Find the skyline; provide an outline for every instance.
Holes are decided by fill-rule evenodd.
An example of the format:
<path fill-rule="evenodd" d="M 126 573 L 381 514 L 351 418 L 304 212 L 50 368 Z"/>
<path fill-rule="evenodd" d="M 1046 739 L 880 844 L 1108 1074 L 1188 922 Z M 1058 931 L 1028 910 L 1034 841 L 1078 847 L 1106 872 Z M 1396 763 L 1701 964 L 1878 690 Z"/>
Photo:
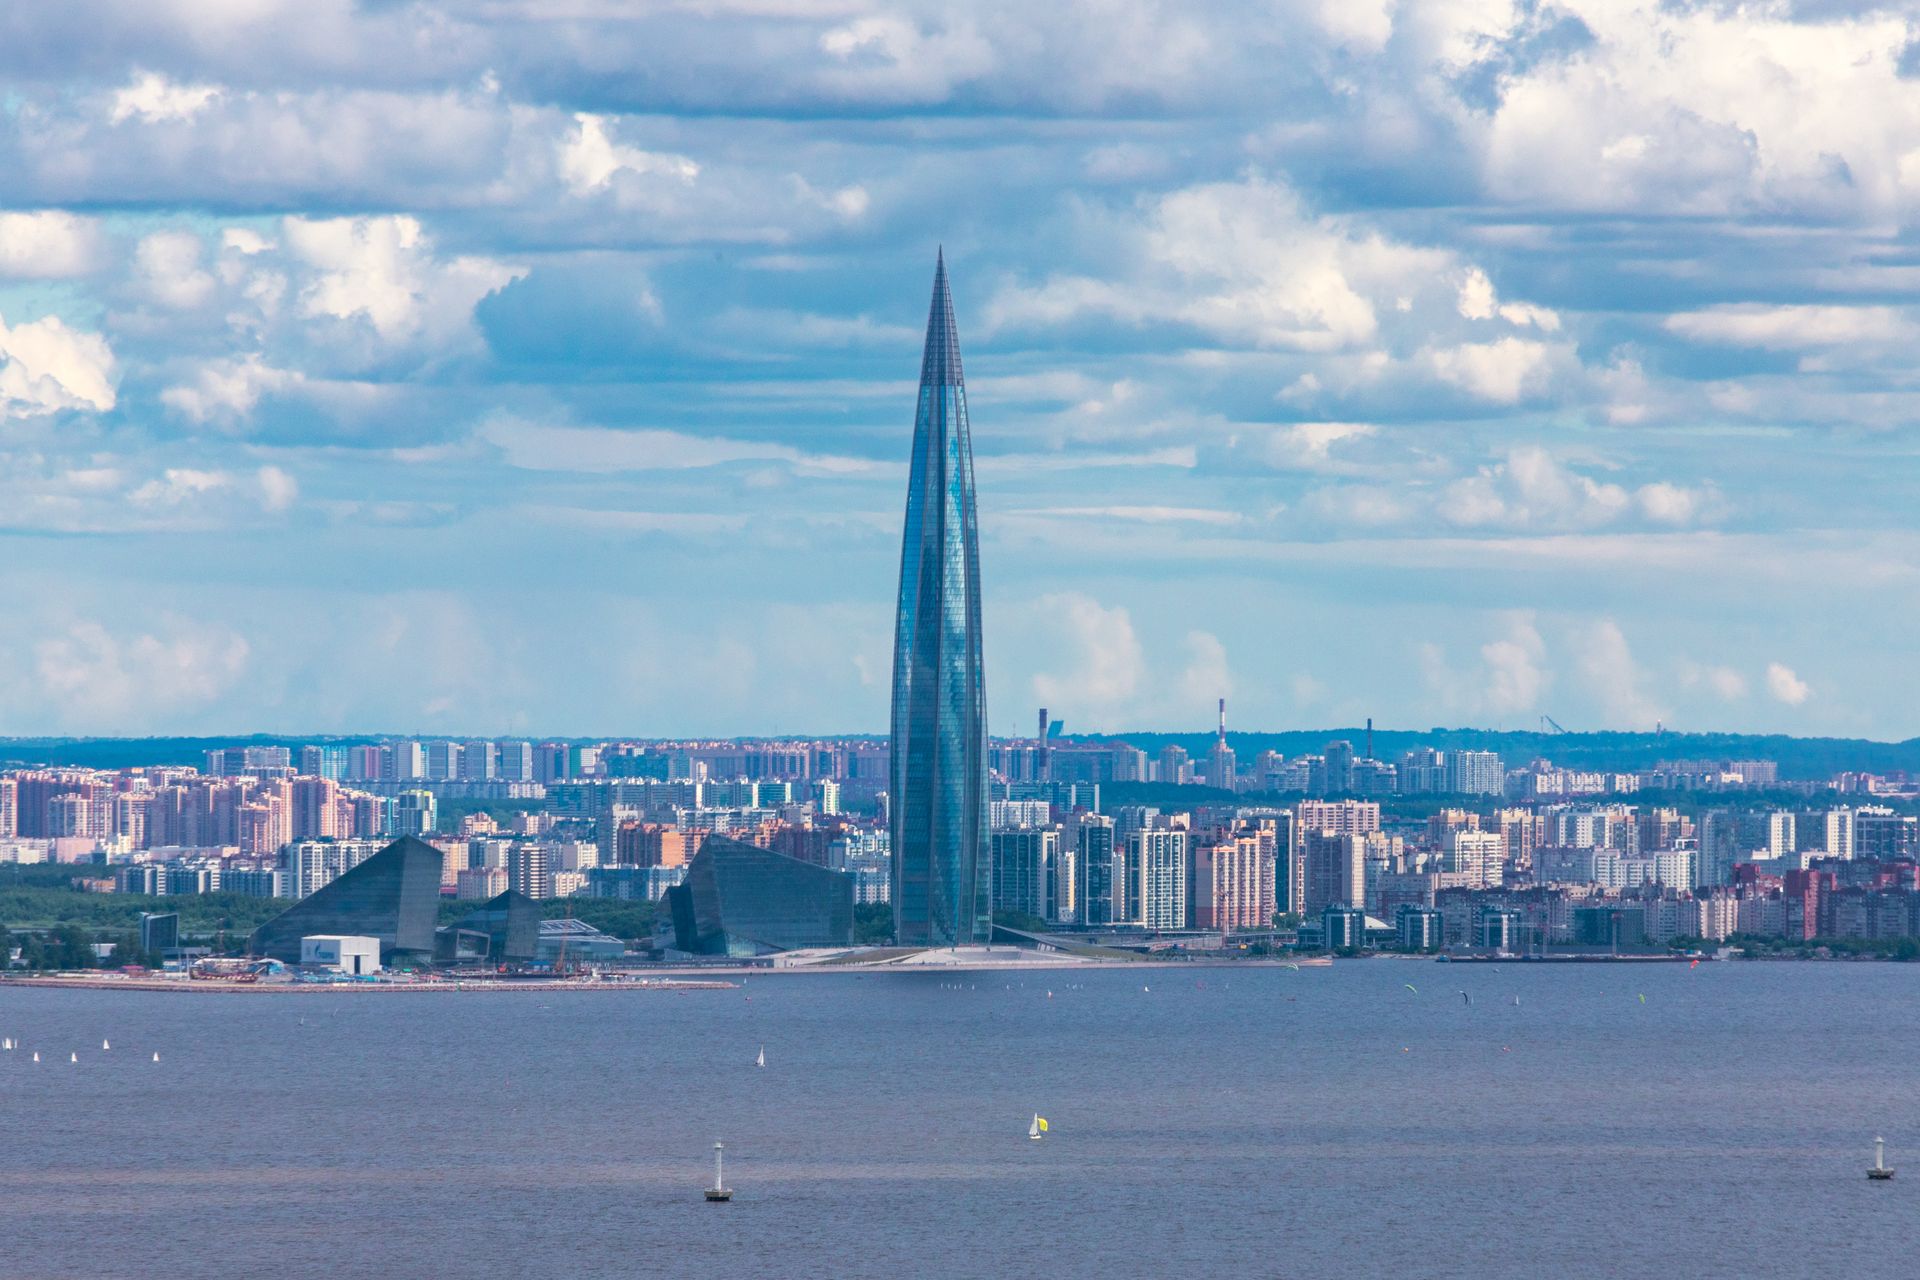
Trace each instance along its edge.
<path fill-rule="evenodd" d="M 1077 731 L 1203 727 L 1223 694 L 1243 724 L 1397 723 L 1688 729 L 1913 738 L 1920 716 L 1899 698 L 1916 614 L 1909 380 L 1915 176 L 1910 34 L 1899 11 L 1574 3 L 1540 6 L 1303 6 L 1110 18 L 905 5 L 709 6 L 621 21 L 602 12 L 328 6 L 30 7 L 0 19 L 11 98 L 0 119 L 0 584 L 13 604 L 0 624 L 0 730 L 17 735 L 360 731 L 705 734 L 874 732 L 884 721 L 902 403 L 925 255 L 941 240 L 956 253 L 986 431 L 977 438 L 992 722 L 1020 725 L 1045 704 Z"/>

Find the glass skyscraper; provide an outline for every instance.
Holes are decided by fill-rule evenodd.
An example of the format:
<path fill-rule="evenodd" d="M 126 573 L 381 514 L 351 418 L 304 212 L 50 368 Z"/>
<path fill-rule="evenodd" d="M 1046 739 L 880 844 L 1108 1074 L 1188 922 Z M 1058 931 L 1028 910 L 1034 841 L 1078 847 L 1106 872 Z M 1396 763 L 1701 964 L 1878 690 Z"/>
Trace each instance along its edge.
<path fill-rule="evenodd" d="M 903 536 L 892 699 L 890 796 L 893 901 L 897 941 L 902 945 L 937 946 L 985 944 L 991 929 L 987 767 L 976 505 L 967 410 L 957 335 L 943 256 L 937 262 L 921 374 Z"/>

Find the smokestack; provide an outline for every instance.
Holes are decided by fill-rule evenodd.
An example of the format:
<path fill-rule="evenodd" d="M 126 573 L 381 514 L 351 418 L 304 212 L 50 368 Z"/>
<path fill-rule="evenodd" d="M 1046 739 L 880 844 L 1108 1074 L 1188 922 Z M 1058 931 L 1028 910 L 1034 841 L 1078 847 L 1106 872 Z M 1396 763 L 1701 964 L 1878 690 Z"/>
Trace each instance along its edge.
<path fill-rule="evenodd" d="M 1370 760 L 1374 759 L 1373 744 L 1373 719 L 1369 716 L 1366 722 L 1366 758 Z"/>
<path fill-rule="evenodd" d="M 1226 721 L 1225 700 L 1223 696 L 1218 703 L 1218 738 L 1224 742 L 1226 731 Z"/>
<path fill-rule="evenodd" d="M 1040 707 L 1038 713 L 1038 739 L 1044 742 L 1047 738 L 1049 727 L 1049 710 L 1045 707 Z"/>

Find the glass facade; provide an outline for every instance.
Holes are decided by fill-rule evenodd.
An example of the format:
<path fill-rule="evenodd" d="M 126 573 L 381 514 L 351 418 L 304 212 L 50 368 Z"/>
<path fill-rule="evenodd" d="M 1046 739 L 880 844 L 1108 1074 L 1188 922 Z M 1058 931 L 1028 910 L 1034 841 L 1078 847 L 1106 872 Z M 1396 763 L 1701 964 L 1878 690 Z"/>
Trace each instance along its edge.
<path fill-rule="evenodd" d="M 439 849 L 408 836 L 394 842 L 262 925 L 251 937 L 248 953 L 294 964 L 301 962 L 301 938 L 308 935 L 375 936 L 381 940 L 383 964 L 401 952 L 430 957 L 434 952 L 443 856 Z"/>
<path fill-rule="evenodd" d="M 723 836 L 710 836 L 688 866 L 684 883 L 669 889 L 666 896 L 679 950 L 702 954 L 753 955 L 794 948 L 845 946 L 851 944 L 853 887 L 851 876 Z"/>
<path fill-rule="evenodd" d="M 988 846 L 986 728 L 981 632 L 977 523 L 968 418 L 957 334 L 943 256 L 937 263 L 921 373 L 903 535 L 893 679 L 890 780 L 892 886 L 896 939 L 902 945 L 948 946 L 986 943 L 991 933 L 991 872 Z"/>

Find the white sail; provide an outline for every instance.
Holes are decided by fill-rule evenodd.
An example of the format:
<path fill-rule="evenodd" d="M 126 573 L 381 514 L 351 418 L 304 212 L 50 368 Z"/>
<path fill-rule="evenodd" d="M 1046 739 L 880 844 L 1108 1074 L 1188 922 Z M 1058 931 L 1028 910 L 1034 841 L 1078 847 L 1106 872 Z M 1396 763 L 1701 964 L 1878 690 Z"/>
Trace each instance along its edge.
<path fill-rule="evenodd" d="M 764 1046 L 761 1046 L 756 1059 L 756 1065 L 763 1068 L 766 1064 L 765 1057 Z"/>
<path fill-rule="evenodd" d="M 1032 1140 L 1039 1140 L 1042 1135 L 1041 1122 L 1036 1112 L 1031 1122 L 1028 1136 Z"/>

